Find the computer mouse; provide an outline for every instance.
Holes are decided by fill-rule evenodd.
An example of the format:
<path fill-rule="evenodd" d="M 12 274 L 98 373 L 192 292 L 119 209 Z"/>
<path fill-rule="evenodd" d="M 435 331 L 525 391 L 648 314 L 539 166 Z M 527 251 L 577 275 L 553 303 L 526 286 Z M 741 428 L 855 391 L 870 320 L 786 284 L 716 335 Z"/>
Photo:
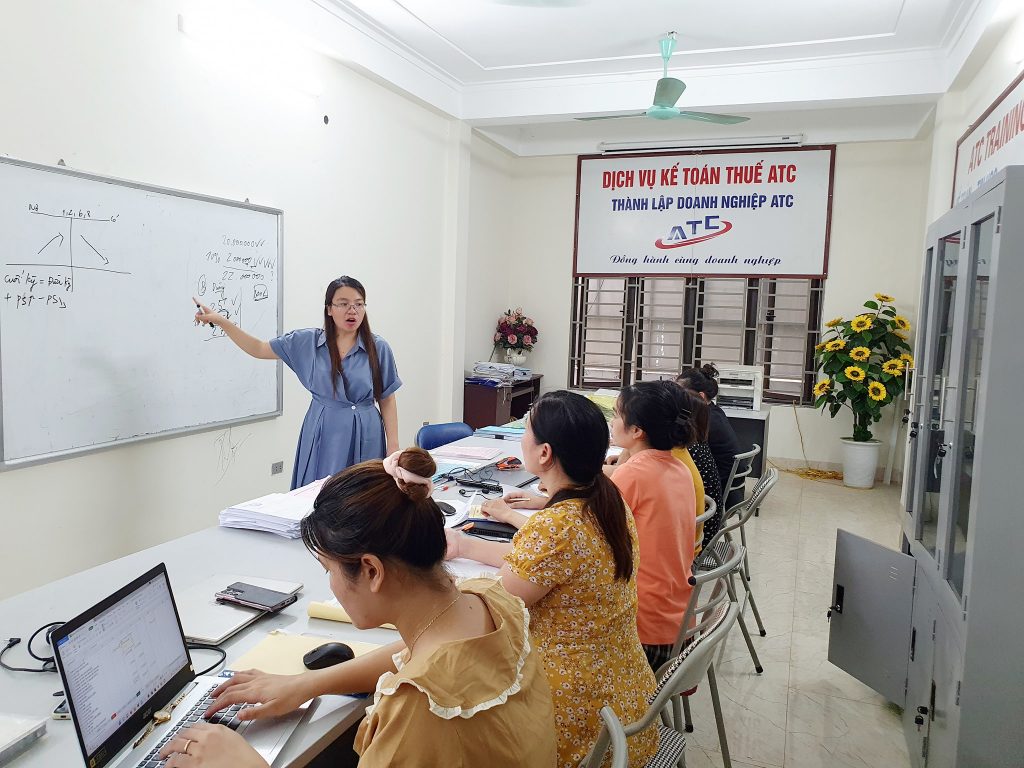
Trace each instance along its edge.
<path fill-rule="evenodd" d="M 302 657 L 305 668 L 312 670 L 321 669 L 354 659 L 354 652 L 348 645 L 337 642 L 331 642 L 319 646 L 308 652 Z"/>

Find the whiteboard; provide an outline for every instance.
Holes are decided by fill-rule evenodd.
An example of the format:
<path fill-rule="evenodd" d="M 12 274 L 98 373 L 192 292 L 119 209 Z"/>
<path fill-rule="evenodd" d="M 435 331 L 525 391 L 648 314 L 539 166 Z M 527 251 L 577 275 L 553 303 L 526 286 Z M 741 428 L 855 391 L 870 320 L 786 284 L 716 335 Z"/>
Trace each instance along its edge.
<path fill-rule="evenodd" d="M 265 339 L 281 334 L 282 211 L 56 168 L 0 158 L 0 437 L 2 465 L 8 468 L 162 435 L 192 431 L 281 415 L 281 363 L 249 358 L 216 328 L 194 326 L 192 296 L 220 311 L 252 335 Z"/>

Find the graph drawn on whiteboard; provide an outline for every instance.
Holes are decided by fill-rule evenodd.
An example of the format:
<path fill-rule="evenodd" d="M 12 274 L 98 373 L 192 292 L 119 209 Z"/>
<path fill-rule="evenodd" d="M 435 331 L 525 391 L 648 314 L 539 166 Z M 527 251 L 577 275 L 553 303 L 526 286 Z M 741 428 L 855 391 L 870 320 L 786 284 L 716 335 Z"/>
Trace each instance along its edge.
<path fill-rule="evenodd" d="M 20 465 L 153 436 L 223 426 L 279 415 L 281 406 L 281 365 L 254 359 L 240 352 L 219 327 L 195 327 L 193 296 L 258 338 L 273 338 L 281 331 L 281 211 L 0 158 L 0 464 Z"/>
<path fill-rule="evenodd" d="M 42 237 L 54 232 L 41 246 L 36 253 L 37 260 L 21 262 L 9 261 L 5 265 L 8 269 L 4 276 L 5 293 L 3 299 L 18 308 L 34 308 L 67 309 L 74 290 L 76 266 L 79 271 L 85 270 L 117 275 L 131 275 L 130 271 L 118 268 L 116 257 L 114 265 L 86 236 L 97 239 L 90 229 L 95 226 L 116 224 L 118 217 L 117 213 L 105 218 L 94 218 L 90 209 L 63 209 L 59 212 L 40 210 L 38 203 L 28 203 L 26 215 L 43 217 L 50 219 L 41 230 Z M 75 238 L 79 239 L 79 263 L 75 263 Z M 77 221 L 79 232 L 74 230 Z"/>

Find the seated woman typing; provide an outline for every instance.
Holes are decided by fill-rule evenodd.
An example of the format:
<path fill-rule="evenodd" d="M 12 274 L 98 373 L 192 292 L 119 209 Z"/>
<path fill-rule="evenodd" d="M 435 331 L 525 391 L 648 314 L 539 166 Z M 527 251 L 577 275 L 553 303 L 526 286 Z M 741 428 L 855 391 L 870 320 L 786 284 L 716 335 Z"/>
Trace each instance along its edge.
<path fill-rule="evenodd" d="M 551 498 L 517 495 L 514 503 L 521 508 L 543 508 L 527 519 L 520 517 L 521 526 L 510 545 L 487 541 L 449 531 L 449 556 L 470 558 L 501 567 L 501 581 L 508 591 L 523 598 L 530 609 L 530 638 L 541 653 L 553 696 L 558 738 L 558 764 L 563 768 L 575 768 L 590 749 L 601 728 L 599 708 L 609 704 L 623 722 L 636 721 L 644 712 L 655 682 L 640 645 L 636 627 L 637 594 L 636 589 L 637 546 L 634 520 L 613 484 L 600 471 L 608 443 L 607 425 L 599 408 L 581 395 L 560 391 L 541 396 L 530 411 L 522 441 L 525 468 L 538 475 Z M 657 727 L 650 727 L 629 740 L 630 765 L 645 765 L 658 749 Z M 491 502 L 484 509 L 498 520 L 519 515 L 505 502 Z"/>
<path fill-rule="evenodd" d="M 637 620 L 639 636 L 652 669 L 656 670 L 668 661 L 692 592 L 690 582 L 696 527 L 696 507 L 694 485 L 690 471 L 672 453 L 672 447 L 690 442 L 692 427 L 682 392 L 672 382 L 637 382 L 621 390 L 611 425 L 611 442 L 623 448 L 628 458 L 606 468 L 635 517 L 639 540 L 640 564 L 637 576 L 638 608 Z"/>
<path fill-rule="evenodd" d="M 301 521 L 302 538 L 329 575 L 331 589 L 359 629 L 394 623 L 403 640 L 340 665 L 289 677 L 251 671 L 239 673 L 215 691 L 216 701 L 208 715 L 240 701 L 259 704 L 240 713 L 240 719 L 255 719 L 286 713 L 316 695 L 376 690 L 354 743 L 363 768 L 392 765 L 429 767 L 474 766 L 531 768 L 556 765 L 556 739 L 551 695 L 538 655 L 530 650 L 527 614 L 522 601 L 508 594 L 494 580 L 474 579 L 456 586 L 443 565 L 446 543 L 441 511 L 429 497 L 435 465 L 428 453 L 413 447 L 384 459 L 355 465 L 328 480 L 317 497 L 312 513 Z M 238 734 L 218 724 L 195 726 L 170 742 L 161 754 L 171 756 L 166 766 L 247 768 L 267 765 Z"/>

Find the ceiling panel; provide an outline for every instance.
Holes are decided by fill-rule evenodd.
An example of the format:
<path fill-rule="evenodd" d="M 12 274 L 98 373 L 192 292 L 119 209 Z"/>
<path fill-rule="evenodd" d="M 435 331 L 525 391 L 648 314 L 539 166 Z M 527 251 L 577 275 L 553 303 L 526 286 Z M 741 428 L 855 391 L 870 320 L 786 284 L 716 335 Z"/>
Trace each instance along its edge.
<path fill-rule="evenodd" d="M 403 0 L 393 3 L 483 69 L 527 67 L 557 63 L 650 56 L 661 34 L 675 30 L 681 35 L 686 50 L 693 52 L 772 47 L 895 35 L 905 0 L 820 0 L 811 3 L 806 0 L 735 0 L 710 4 L 704 0 L 651 0 L 629 3 L 618 0 L 593 0 L 575 5 L 520 5 L 499 3 L 492 0 Z M 942 6 L 942 0 L 932 0 L 933 6 Z M 361 3 L 367 12 L 371 4 Z"/>

